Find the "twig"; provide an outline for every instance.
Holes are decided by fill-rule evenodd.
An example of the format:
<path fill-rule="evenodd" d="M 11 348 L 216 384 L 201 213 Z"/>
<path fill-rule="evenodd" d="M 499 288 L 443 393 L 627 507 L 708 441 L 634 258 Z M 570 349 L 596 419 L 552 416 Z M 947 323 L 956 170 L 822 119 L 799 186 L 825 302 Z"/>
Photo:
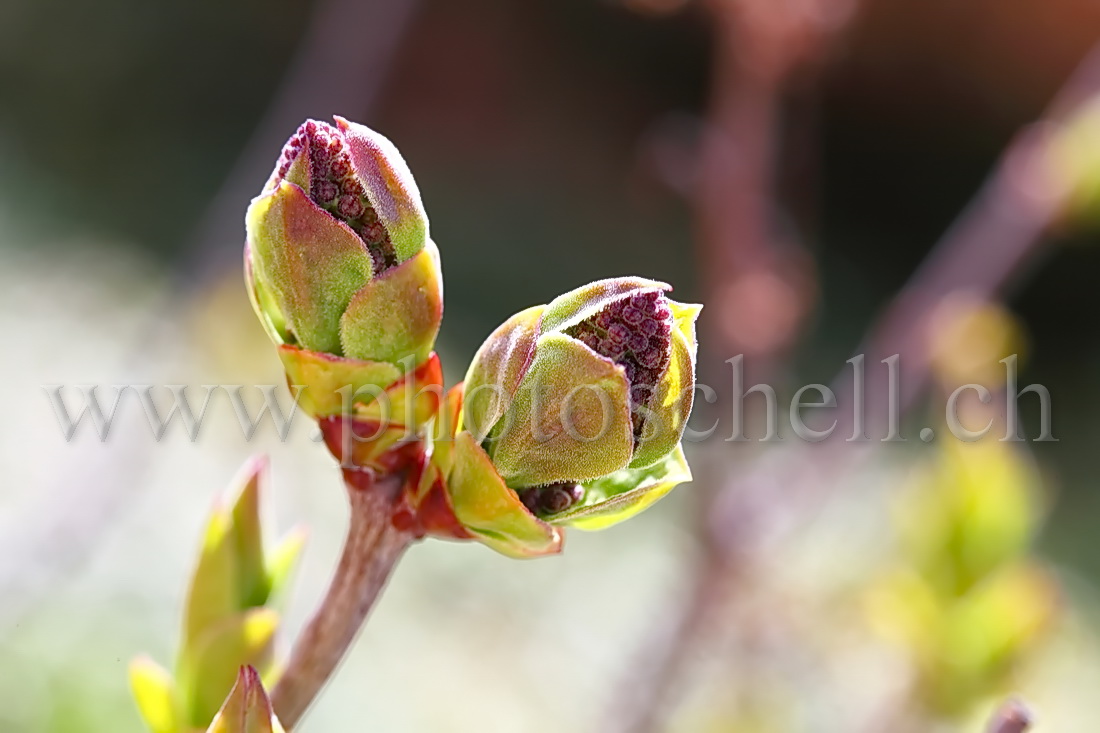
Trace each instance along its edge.
<path fill-rule="evenodd" d="M 911 407 L 928 379 L 925 331 L 927 312 L 945 296 L 961 290 L 991 297 L 1003 291 L 1025 264 L 1035 258 L 1049 228 L 1061 218 L 1069 191 L 1051 173 L 1047 154 L 1052 127 L 1072 115 L 1082 102 L 1100 93 L 1100 48 L 1092 51 L 1054 101 L 1043 123 L 1031 126 L 1014 139 L 982 190 L 875 324 L 863 342 L 868 364 L 876 357 L 902 352 L 907 360 L 901 408 Z M 658 729 L 663 711 L 692 654 L 709 630 L 704 621 L 713 615 L 702 603 L 718 607 L 732 596 L 733 576 L 728 572 L 779 540 L 804 522 L 807 497 L 817 506 L 826 494 L 817 490 L 842 470 L 850 470 L 869 453 L 867 442 L 845 442 L 847 425 L 839 424 L 833 441 L 812 448 L 798 444 L 764 460 L 726 484 L 703 511 L 706 521 L 704 540 L 713 556 L 706 560 L 706 571 L 693 576 L 700 587 L 683 594 L 684 602 L 664 624 L 679 631 L 660 657 L 647 653 L 650 663 L 629 681 L 634 712 L 620 704 L 615 711 L 630 721 L 619 729 L 639 733 Z M 866 394 L 882 393 L 884 376 L 868 370 Z M 838 404 L 843 406 L 848 379 L 838 379 Z M 776 502 L 776 487 L 783 487 L 783 502 Z"/>
<path fill-rule="evenodd" d="M 695 202 L 698 256 L 709 315 L 702 321 L 704 352 L 699 379 L 716 388 L 719 406 L 729 399 L 728 378 L 716 368 L 726 356 L 745 354 L 745 382 L 764 381 L 783 364 L 813 302 L 815 289 L 809 257 L 794 240 L 781 236 L 775 224 L 779 218 L 774 206 L 783 108 L 794 77 L 821 61 L 832 38 L 851 15 L 856 0 L 707 0 L 705 6 L 713 26 L 716 43 L 710 104 L 698 155 L 699 173 Z M 718 552 L 712 543 L 704 543 L 702 556 L 695 571 L 696 583 L 683 615 L 662 627 L 662 633 L 653 635 L 612 701 L 606 727 L 630 733 L 645 733 L 660 726 L 663 708 L 675 691 L 675 683 L 691 649 L 690 638 L 707 626 L 709 617 L 723 597 L 722 588 L 706 579 L 734 574 L 730 553 Z M 723 481 L 723 457 L 713 450 L 696 459 L 696 492 L 716 494 Z M 699 509 L 702 523 L 712 503 L 704 499 Z"/>
<path fill-rule="evenodd" d="M 1048 231 L 1061 221 L 1072 192 L 1066 181 L 1058 177 L 1051 164 L 1050 148 L 1060 125 L 1072 117 L 1082 105 L 1100 94 L 1100 44 L 1089 53 L 1053 101 L 1043 119 L 1023 129 L 1008 146 L 979 192 L 869 329 L 857 352 L 865 355 L 868 366 L 889 355 L 902 354 L 906 371 L 900 385 L 900 411 L 911 409 L 929 380 L 928 322 L 934 308 L 953 293 L 965 293 L 984 299 L 1004 296 L 1020 274 L 1041 255 Z M 815 446 L 793 445 L 780 463 L 780 485 L 795 487 L 818 487 L 843 470 L 850 470 L 867 456 L 875 442 L 849 440 L 851 410 L 839 409 L 836 439 Z M 884 413 L 872 400 L 887 395 L 886 370 L 866 370 L 867 416 Z M 840 407 L 850 401 L 851 376 L 846 367 L 833 382 Z M 719 536 L 730 534 L 722 526 L 739 527 L 743 520 L 718 514 L 712 528 Z M 727 495 L 738 493 L 744 486 L 736 479 L 723 490 Z M 789 451 L 802 451 L 803 456 L 790 456 Z"/>
<path fill-rule="evenodd" d="M 1011 699 L 1002 705 L 991 721 L 987 729 L 987 733 L 1023 733 L 1030 729 L 1033 719 L 1031 712 L 1023 702 L 1017 699 Z"/>
<path fill-rule="evenodd" d="M 350 511 L 348 534 L 339 563 L 324 599 L 295 643 L 286 669 L 272 692 L 273 706 L 282 724 L 289 730 L 295 726 L 348 651 L 402 553 L 415 539 L 414 535 L 396 528 L 391 521 L 393 502 L 404 485 L 404 475 L 394 474 L 379 478 L 365 488 L 348 484 Z"/>
<path fill-rule="evenodd" d="M 704 321 L 707 348 L 714 353 L 745 355 L 749 368 L 763 374 L 771 373 L 792 345 L 813 299 L 808 255 L 792 240 L 779 234 L 774 202 L 784 103 L 792 81 L 798 71 L 819 58 L 830 30 L 821 24 L 815 7 L 843 0 L 811 0 L 802 4 L 785 0 L 708 0 L 707 5 L 716 41 L 711 98 L 699 152 L 699 181 L 695 201 L 698 255 L 710 314 Z M 723 381 L 703 375 L 713 385 L 722 385 Z"/>

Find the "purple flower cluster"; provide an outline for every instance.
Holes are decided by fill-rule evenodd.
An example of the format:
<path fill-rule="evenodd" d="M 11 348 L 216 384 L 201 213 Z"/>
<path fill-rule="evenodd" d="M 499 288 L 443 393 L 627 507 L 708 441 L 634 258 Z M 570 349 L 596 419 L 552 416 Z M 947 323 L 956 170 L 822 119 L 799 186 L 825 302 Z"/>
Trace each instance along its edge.
<path fill-rule="evenodd" d="M 305 149 L 310 165 L 310 197 L 318 205 L 337 218 L 348 224 L 364 243 L 371 255 L 376 273 L 396 266 L 398 262 L 389 234 L 368 199 L 363 186 L 354 173 L 349 156 L 339 130 L 324 122 L 309 120 L 303 124 L 287 142 L 277 165 L 277 175 L 279 179 L 285 178 L 295 160 Z"/>
<path fill-rule="evenodd" d="M 638 409 L 647 405 L 654 395 L 655 387 L 667 368 L 670 359 L 672 318 L 667 299 L 659 289 L 640 292 L 613 302 L 597 314 L 568 330 L 569 335 L 579 340 L 597 353 L 612 360 L 623 367 L 631 387 L 630 394 L 635 436 L 641 436 L 645 423 L 645 411 Z"/>

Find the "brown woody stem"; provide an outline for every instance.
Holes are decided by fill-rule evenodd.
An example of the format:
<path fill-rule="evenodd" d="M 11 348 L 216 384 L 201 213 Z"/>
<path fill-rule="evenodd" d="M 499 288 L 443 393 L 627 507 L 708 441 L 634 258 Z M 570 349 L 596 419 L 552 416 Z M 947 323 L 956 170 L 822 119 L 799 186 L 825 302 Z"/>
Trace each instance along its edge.
<path fill-rule="evenodd" d="M 404 487 L 405 475 L 401 472 L 376 477 L 369 481 L 346 481 L 350 503 L 350 518 L 347 538 L 340 560 L 325 597 L 294 645 L 287 668 L 274 689 L 272 699 L 276 715 L 287 730 L 294 728 L 347 653 L 402 553 L 415 539 L 415 535 L 394 526 L 392 520 L 394 502 Z"/>

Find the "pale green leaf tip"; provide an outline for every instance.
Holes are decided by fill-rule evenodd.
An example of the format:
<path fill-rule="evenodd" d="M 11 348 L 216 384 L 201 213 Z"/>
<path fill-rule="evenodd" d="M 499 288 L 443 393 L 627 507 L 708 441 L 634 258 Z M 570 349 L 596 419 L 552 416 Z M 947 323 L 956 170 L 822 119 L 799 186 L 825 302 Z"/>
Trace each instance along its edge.
<path fill-rule="evenodd" d="M 259 492 L 260 484 L 265 480 L 270 468 L 270 458 L 265 454 L 252 455 L 239 470 L 236 476 L 230 484 L 236 488 L 234 492 L 236 496 L 235 506 L 250 500 Z"/>
<path fill-rule="evenodd" d="M 259 454 L 248 460 L 232 484 L 237 487 L 237 496 L 232 505 L 230 516 L 233 547 L 236 563 L 236 579 L 239 603 L 241 608 L 264 605 L 270 592 L 270 586 L 264 555 L 262 529 L 260 517 L 260 496 L 262 485 L 266 483 L 269 472 L 269 460 L 266 455 Z"/>
<path fill-rule="evenodd" d="M 170 673 L 150 658 L 143 655 L 132 660 L 129 666 L 129 677 L 131 690 L 141 716 L 151 733 L 175 733 L 179 728 L 179 714 L 174 681 Z"/>
<path fill-rule="evenodd" d="M 304 525 L 300 525 L 293 528 L 282 537 L 268 556 L 266 564 L 271 597 L 276 596 L 282 592 L 297 566 L 309 537 L 309 529 Z"/>

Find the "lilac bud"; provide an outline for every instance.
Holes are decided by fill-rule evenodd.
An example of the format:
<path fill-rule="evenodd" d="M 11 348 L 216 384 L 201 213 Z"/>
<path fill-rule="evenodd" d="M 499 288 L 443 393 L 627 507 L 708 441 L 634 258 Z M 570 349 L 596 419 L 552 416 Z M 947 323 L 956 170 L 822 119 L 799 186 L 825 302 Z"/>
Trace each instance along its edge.
<path fill-rule="evenodd" d="M 261 195 L 254 200 L 247 215 L 246 267 L 253 306 L 273 341 L 313 351 L 360 360 L 400 363 L 409 356 L 418 364 L 430 354 L 441 319 L 442 299 L 437 250 L 428 236 L 427 219 L 415 184 L 399 152 L 388 140 L 365 127 L 337 117 L 335 125 L 313 120 L 305 121 L 287 142 Z"/>
<path fill-rule="evenodd" d="M 466 376 L 465 425 L 483 444 L 507 485 L 518 491 L 550 485 L 582 483 L 625 467 L 650 465 L 668 455 L 678 445 L 690 407 L 694 368 L 694 321 L 698 308 L 669 302 L 661 283 L 629 278 L 601 281 L 565 294 L 548 305 L 532 308 L 513 318 L 485 342 Z"/>

